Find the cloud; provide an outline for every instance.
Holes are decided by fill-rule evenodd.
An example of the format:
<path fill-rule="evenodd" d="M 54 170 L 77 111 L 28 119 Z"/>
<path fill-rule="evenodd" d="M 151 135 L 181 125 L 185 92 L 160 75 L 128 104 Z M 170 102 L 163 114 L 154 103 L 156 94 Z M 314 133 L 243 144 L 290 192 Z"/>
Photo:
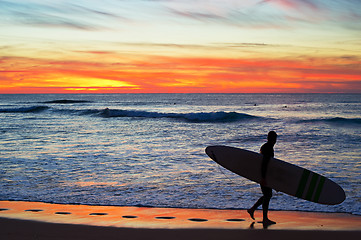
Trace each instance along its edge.
<path fill-rule="evenodd" d="M 77 50 L 73 52 L 80 53 L 84 53 L 98 55 L 111 55 L 116 53 L 117 52 L 111 51 L 101 51 L 91 50 L 87 51 L 83 50 L 81 51 Z"/>
<path fill-rule="evenodd" d="M 107 29 L 106 25 L 100 20 L 110 19 L 125 20 L 125 18 L 112 12 L 99 9 L 99 6 L 88 7 L 77 3 L 73 1 L 48 1 L 50 0 L 36 1 L 32 0 L 28 1 L 12 1 L 0 0 L 0 19 L 4 25 L 4 23 L 11 23 L 36 26 L 55 27 L 72 28 L 70 29 L 92 30 Z"/>
<path fill-rule="evenodd" d="M 283 7 L 294 10 L 312 10 L 317 11 L 321 9 L 318 3 L 319 3 L 319 1 L 311 0 L 264 0 L 263 3 L 270 3 L 282 6 Z"/>
<path fill-rule="evenodd" d="M 185 1 L 169 1 L 163 4 L 170 13 L 179 17 L 205 22 L 223 24 L 244 27 L 261 27 L 273 25 L 276 18 L 273 14 L 265 12 L 258 6 L 259 1 L 214 1 L 196 0 L 191 2 Z"/>
<path fill-rule="evenodd" d="M 161 1 L 171 14 L 181 17 L 204 22 L 226 24 L 240 27 L 257 28 L 282 28 L 297 27 L 301 24 L 330 23 L 344 27 L 356 29 L 360 28 L 360 24 L 354 23 L 361 20 L 361 16 L 358 10 L 361 6 L 361 2 L 354 0 L 337 0 L 333 1 L 323 0 L 273 0 L 245 1 L 217 1 L 198 0 L 190 1 L 172 0 L 174 1 Z"/>
<path fill-rule="evenodd" d="M 97 1 L 93 0 L 79 1 L 64 0 L 58 1 L 42 0 L 0 0 L 0 20 L 2 24 L 8 23 L 48 27 L 58 27 L 85 30 L 119 29 L 119 24 L 133 22 L 144 24 L 162 24 L 177 23 L 190 24 L 186 21 L 196 21 L 214 24 L 222 24 L 245 28 L 282 28 L 297 27 L 297 24 L 310 24 L 328 22 L 351 29 L 361 29 L 360 24 L 361 16 L 359 12 L 361 2 L 356 0 L 337 0 L 333 1 L 323 0 L 228 0 L 195 0 L 191 1 L 179 0 L 119 0 Z"/>
<path fill-rule="evenodd" d="M 361 21 L 361 14 L 358 12 L 361 6 L 361 2 L 357 0 L 335 0 L 331 1 L 325 0 L 265 0 L 261 2 L 270 6 L 276 7 L 282 10 L 283 14 L 287 19 L 298 22 L 311 23 L 332 23 L 332 24 L 351 29 L 361 29 L 361 25 L 354 21 Z"/>

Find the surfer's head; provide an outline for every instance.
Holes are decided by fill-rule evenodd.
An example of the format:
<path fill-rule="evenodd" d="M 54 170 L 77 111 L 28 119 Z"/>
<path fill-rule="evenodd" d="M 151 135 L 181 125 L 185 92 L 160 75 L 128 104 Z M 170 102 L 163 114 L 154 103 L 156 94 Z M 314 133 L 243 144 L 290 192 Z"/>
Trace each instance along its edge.
<path fill-rule="evenodd" d="M 267 138 L 268 142 L 275 144 L 277 140 L 277 135 L 275 131 L 270 131 L 268 134 Z"/>

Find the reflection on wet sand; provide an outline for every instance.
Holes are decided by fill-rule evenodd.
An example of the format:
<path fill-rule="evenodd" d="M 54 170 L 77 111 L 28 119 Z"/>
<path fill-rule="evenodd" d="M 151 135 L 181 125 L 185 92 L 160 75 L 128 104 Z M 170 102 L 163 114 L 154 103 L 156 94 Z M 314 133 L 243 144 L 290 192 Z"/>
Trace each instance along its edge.
<path fill-rule="evenodd" d="M 0 217 L 28 220 L 32 220 L 55 223 L 66 223 L 99 226 L 107 226 L 133 228 L 154 228 L 161 229 L 165 228 L 174 229 L 206 228 L 211 229 L 261 229 L 265 228 L 279 230 L 361 230 L 361 217 L 349 214 L 331 213 L 295 212 L 287 211 L 271 211 L 270 214 L 278 223 L 269 226 L 265 226 L 256 219 L 261 220 L 262 215 L 261 211 L 255 211 L 256 222 L 252 220 L 245 210 L 191 209 L 165 208 L 130 207 L 108 206 L 70 205 L 33 202 L 0 201 Z"/>

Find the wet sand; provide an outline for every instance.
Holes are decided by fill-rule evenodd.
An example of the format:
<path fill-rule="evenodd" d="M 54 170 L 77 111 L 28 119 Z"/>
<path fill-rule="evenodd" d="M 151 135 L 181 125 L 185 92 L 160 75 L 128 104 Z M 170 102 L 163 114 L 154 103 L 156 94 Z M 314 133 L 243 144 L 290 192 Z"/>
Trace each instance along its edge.
<path fill-rule="evenodd" d="M 140 239 L 238 239 L 242 238 L 253 239 L 267 238 L 272 239 L 339 239 L 352 237 L 357 239 L 361 237 L 361 216 L 339 213 L 319 213 L 284 211 L 271 211 L 268 216 L 278 224 L 268 226 L 264 226 L 260 223 L 262 212 L 258 210 L 255 215 L 256 221 L 252 220 L 245 210 L 182 209 L 170 208 L 123 207 L 105 206 L 71 205 L 55 204 L 32 202 L 0 201 L 0 239 Z"/>

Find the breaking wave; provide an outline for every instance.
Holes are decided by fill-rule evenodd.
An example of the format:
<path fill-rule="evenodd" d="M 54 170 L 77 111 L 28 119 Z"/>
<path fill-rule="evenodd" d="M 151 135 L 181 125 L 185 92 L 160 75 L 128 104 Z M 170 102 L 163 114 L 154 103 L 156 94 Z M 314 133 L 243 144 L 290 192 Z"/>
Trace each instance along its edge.
<path fill-rule="evenodd" d="M 101 113 L 105 117 L 125 117 L 148 118 L 167 118 L 178 119 L 191 122 L 235 122 L 244 120 L 262 118 L 244 113 L 230 112 L 225 112 L 221 111 L 217 112 L 210 112 L 188 113 L 164 113 L 143 111 L 133 110 L 112 110 L 106 109 Z"/>
<path fill-rule="evenodd" d="M 32 107 L 28 107 L 12 108 L 6 108 L 0 109 L 0 113 L 37 113 L 42 112 L 50 108 L 46 106 L 30 106 Z"/>
<path fill-rule="evenodd" d="M 136 110 L 108 109 L 109 108 L 103 109 L 68 109 L 39 105 L 41 106 L 31 106 L 12 108 L 0 108 L 0 113 L 36 113 L 38 114 L 47 111 L 47 113 L 77 115 L 92 115 L 97 117 L 112 118 L 120 118 L 124 117 L 133 118 L 148 118 L 157 119 L 161 118 L 176 119 L 182 121 L 197 123 L 226 123 L 243 121 L 248 120 L 266 120 L 266 118 L 233 111 L 231 112 L 220 111 L 214 112 L 199 112 L 179 113 L 159 112 Z M 332 118 L 321 118 L 302 120 L 295 121 L 297 123 L 322 123 L 338 125 L 361 125 L 361 118 L 349 118 L 336 117 Z"/>
<path fill-rule="evenodd" d="M 82 103 L 88 103 L 92 101 L 78 100 L 71 100 L 63 99 L 61 100 L 56 100 L 43 102 L 43 103 L 58 104 L 67 104 Z"/>
<path fill-rule="evenodd" d="M 335 124 L 346 125 L 353 124 L 351 125 L 357 124 L 361 124 L 361 118 L 348 118 L 337 117 L 333 118 L 328 118 L 314 119 L 298 121 L 301 123 L 322 123 Z"/>
<path fill-rule="evenodd" d="M 108 118 L 120 118 L 124 117 L 137 118 L 162 118 L 177 119 L 183 121 L 198 123 L 217 122 L 224 123 L 255 119 L 261 119 L 263 118 L 243 113 L 231 112 L 217 111 L 219 112 L 201 112 L 179 113 L 167 113 L 135 110 L 105 109 L 61 109 L 45 106 L 32 106 L 30 107 L 12 108 L 8 108 L 0 109 L 0 113 L 40 113 L 46 110 L 51 110 L 50 112 L 52 113 L 76 115 L 90 115 L 103 117 Z"/>

